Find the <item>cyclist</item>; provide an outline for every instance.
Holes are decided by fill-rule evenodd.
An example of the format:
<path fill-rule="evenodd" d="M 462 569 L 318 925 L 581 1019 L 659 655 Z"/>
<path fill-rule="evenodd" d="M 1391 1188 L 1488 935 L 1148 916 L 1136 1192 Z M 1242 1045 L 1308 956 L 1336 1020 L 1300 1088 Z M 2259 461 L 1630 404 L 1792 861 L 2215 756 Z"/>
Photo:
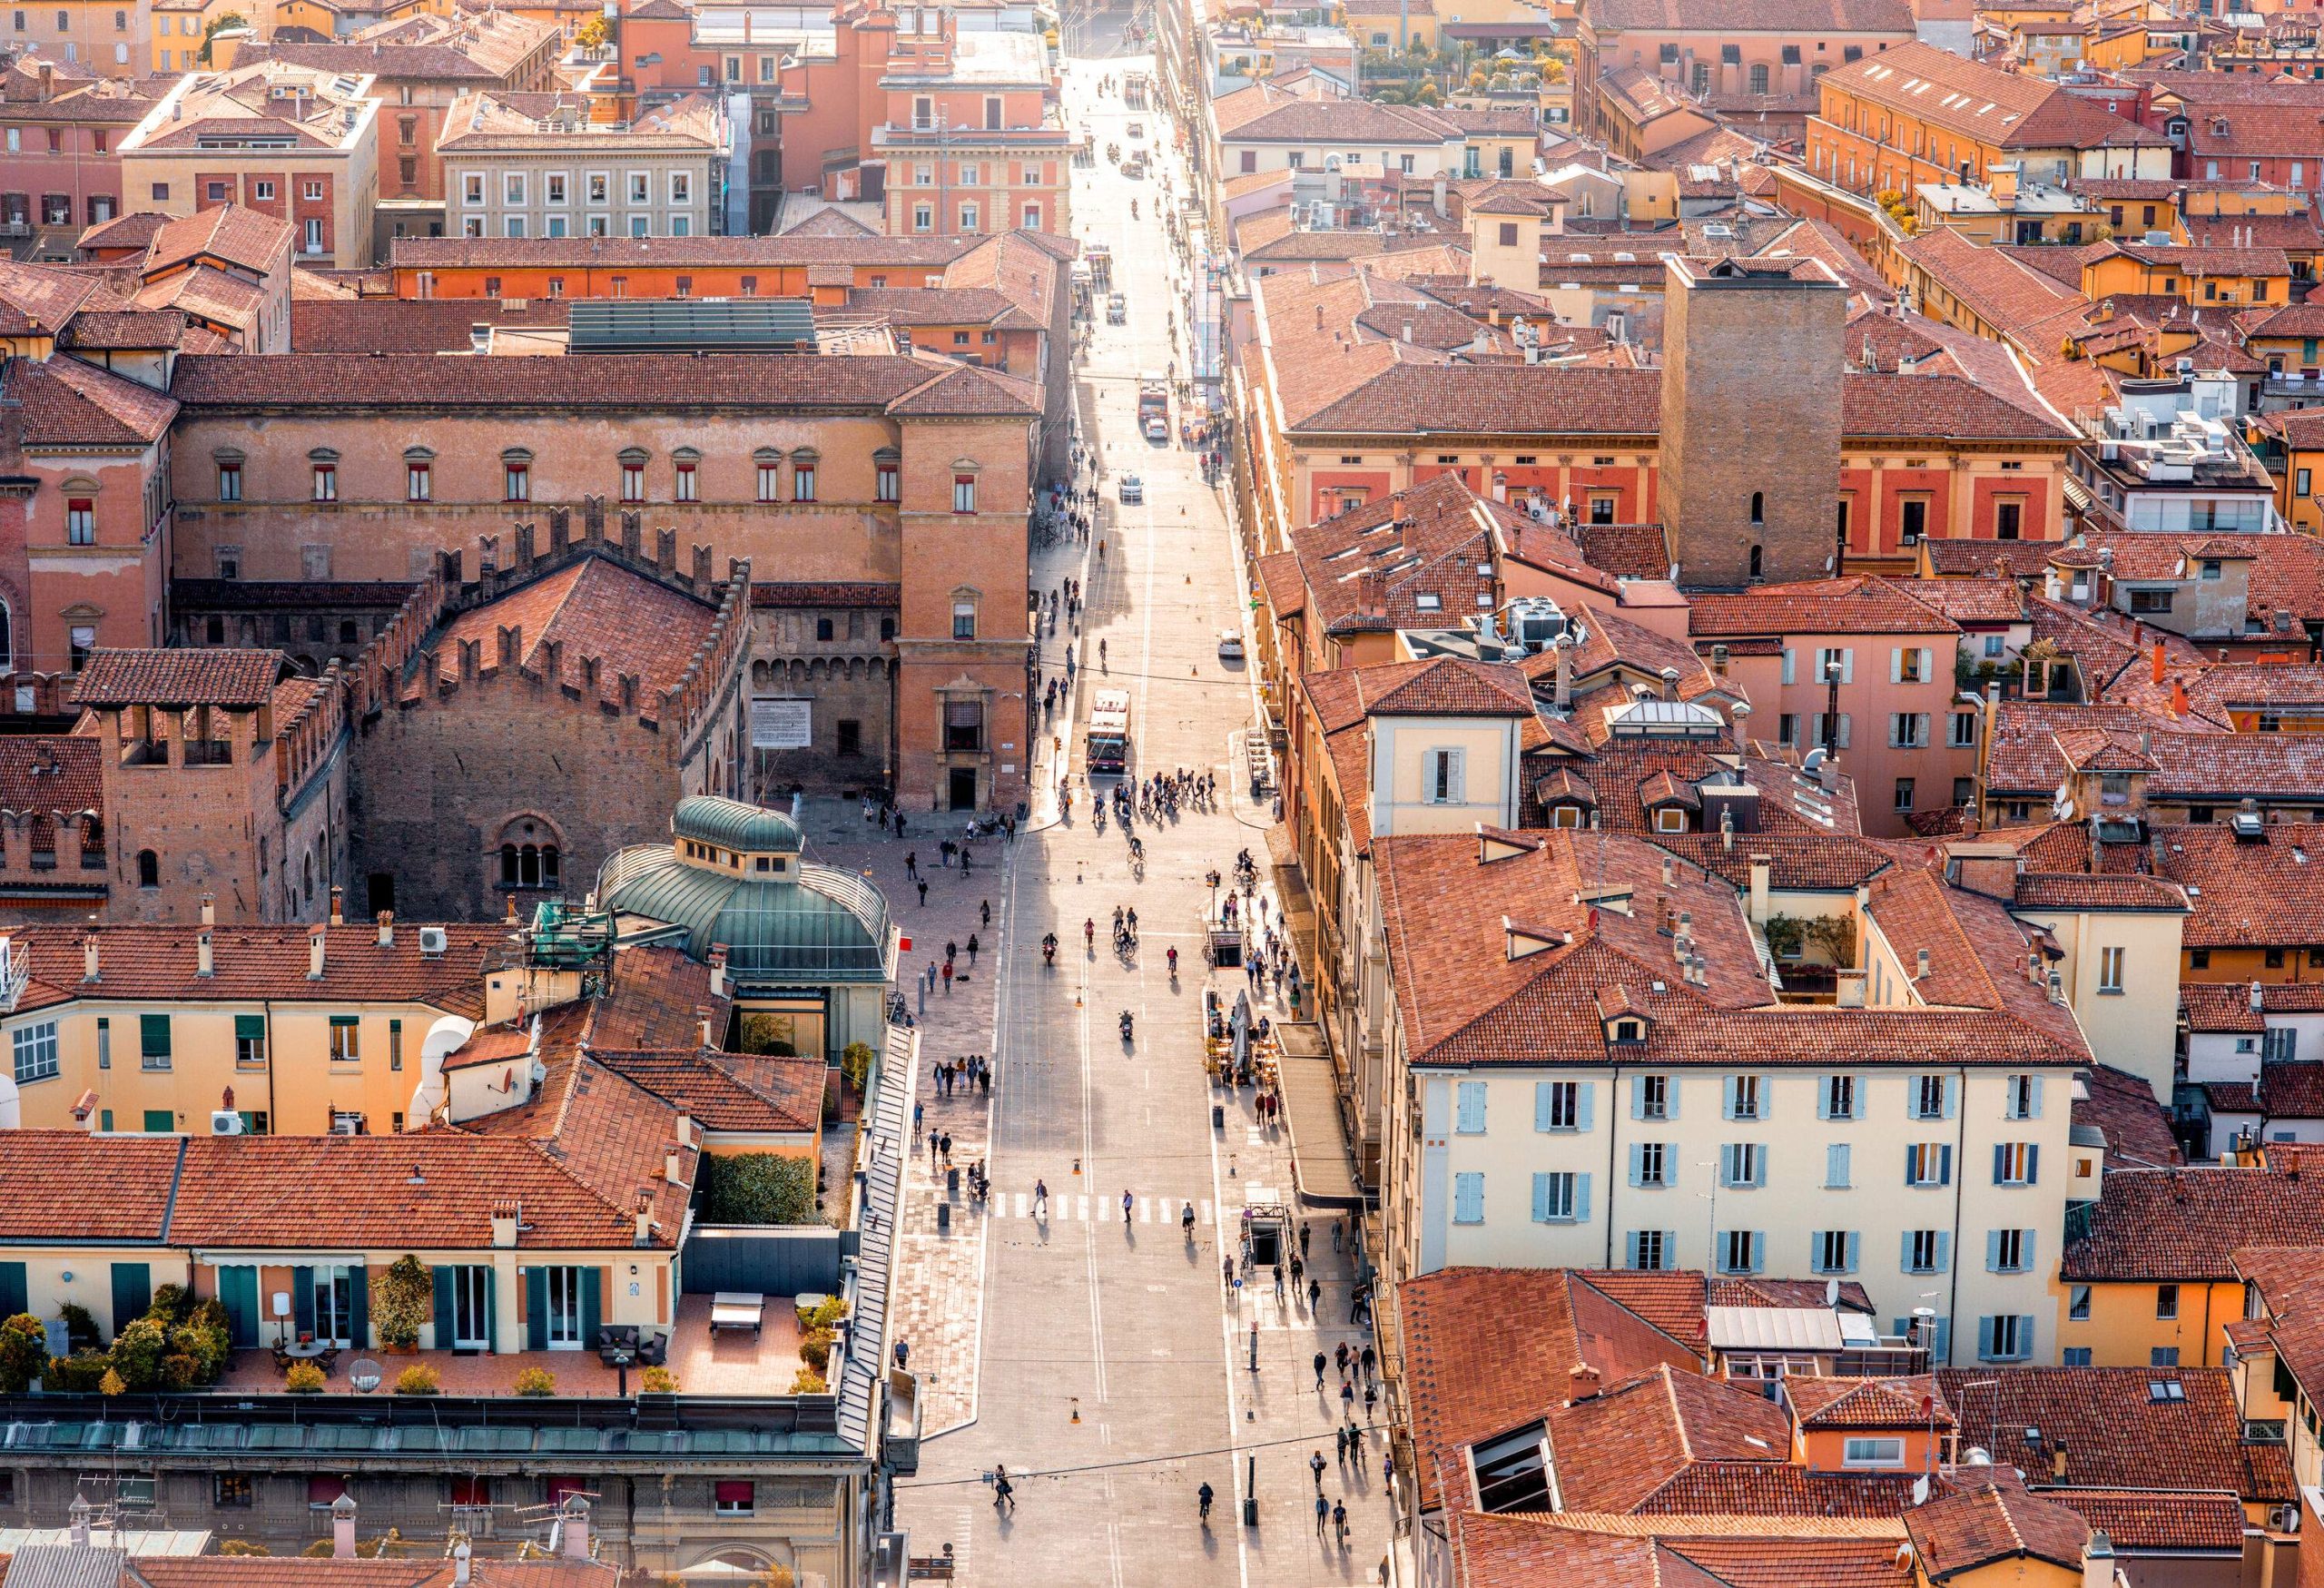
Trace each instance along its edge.
<path fill-rule="evenodd" d="M 1200 1520 L 1206 1524 L 1214 1502 L 1214 1492 L 1209 1483 L 1204 1482 L 1197 1490 L 1198 1504 Z"/>

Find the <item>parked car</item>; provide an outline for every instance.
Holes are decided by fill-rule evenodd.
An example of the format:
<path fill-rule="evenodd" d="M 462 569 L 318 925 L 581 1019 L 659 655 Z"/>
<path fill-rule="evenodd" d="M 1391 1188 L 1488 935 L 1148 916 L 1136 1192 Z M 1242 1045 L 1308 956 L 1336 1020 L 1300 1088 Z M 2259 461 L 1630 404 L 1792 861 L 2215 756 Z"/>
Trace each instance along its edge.
<path fill-rule="evenodd" d="M 1131 140 L 1142 140 L 1145 136 L 1145 131 L 1142 122 L 1133 121 L 1128 123 L 1126 131 L 1126 135 Z"/>
<path fill-rule="evenodd" d="M 1118 497 L 1121 503 L 1135 505 L 1143 503 L 1143 481 L 1138 475 L 1133 473 L 1120 476 L 1118 485 Z"/>
<path fill-rule="evenodd" d="M 1169 439 L 1169 428 L 1167 420 L 1161 414 L 1148 414 L 1144 423 L 1143 431 L 1146 440 L 1156 443 L 1167 443 Z"/>
<path fill-rule="evenodd" d="M 1222 661 L 1238 662 L 1245 659 L 1245 649 L 1241 635 L 1235 629 L 1221 630 L 1218 639 L 1217 653 Z"/>
<path fill-rule="evenodd" d="M 1127 304 L 1125 293 L 1116 292 L 1109 295 L 1107 304 L 1107 321 L 1112 324 L 1125 324 L 1127 317 Z"/>

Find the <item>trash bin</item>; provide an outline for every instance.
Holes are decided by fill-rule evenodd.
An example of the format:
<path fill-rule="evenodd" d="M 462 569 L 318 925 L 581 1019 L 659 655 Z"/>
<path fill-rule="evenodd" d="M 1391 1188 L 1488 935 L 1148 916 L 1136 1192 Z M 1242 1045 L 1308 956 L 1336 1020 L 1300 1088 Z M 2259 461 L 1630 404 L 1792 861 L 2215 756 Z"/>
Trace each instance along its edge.
<path fill-rule="evenodd" d="M 959 1168 L 951 1168 L 947 1169 L 946 1185 L 948 1200 L 957 1198 L 960 1188 L 960 1173 Z"/>
<path fill-rule="evenodd" d="M 937 1225 L 940 1232 L 949 1231 L 950 1220 L 950 1205 L 947 1202 L 940 1202 L 937 1208 Z"/>
<path fill-rule="evenodd" d="M 1214 1104 L 1211 1110 L 1211 1121 L 1214 1129 L 1224 1129 L 1224 1106 L 1219 1104 Z"/>

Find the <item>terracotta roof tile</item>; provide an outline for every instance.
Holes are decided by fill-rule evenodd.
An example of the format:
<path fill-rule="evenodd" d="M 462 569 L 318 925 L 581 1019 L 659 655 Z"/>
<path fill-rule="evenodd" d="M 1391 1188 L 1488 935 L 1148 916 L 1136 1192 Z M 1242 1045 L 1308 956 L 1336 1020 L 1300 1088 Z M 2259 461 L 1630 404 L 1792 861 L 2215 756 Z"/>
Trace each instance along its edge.
<path fill-rule="evenodd" d="M 158 1243 L 168 1237 L 171 1206 L 178 1187 L 182 1139 L 167 1136 L 104 1136 L 76 1129 L 25 1129 L 0 1133 L 0 1228 L 10 1241 L 34 1245 L 55 1242 Z"/>
<path fill-rule="evenodd" d="M 2201 1032 L 2258 1032 L 2266 1029 L 2263 1011 L 2285 1013 L 2324 1013 L 2324 981 L 2258 983 L 2261 1008 L 2252 1007 L 2252 986 L 2239 982 L 2222 984 L 2182 982 L 2179 1006 L 2191 1031 Z"/>
<path fill-rule="evenodd" d="M 1997 1484 L 1937 1498 L 1906 1511 L 1905 1518 L 1920 1566 L 1932 1583 L 1945 1583 L 2002 1562 L 2038 1560 L 2079 1573 L 2091 1529 L 2077 1513 L 2014 1487 Z"/>
<path fill-rule="evenodd" d="M 37 361 L 11 357 L 0 370 L 0 397 L 22 408 L 23 441 L 28 446 L 52 448 L 139 448 L 155 443 L 165 435 L 180 406 L 172 399 L 139 383 L 76 359 L 64 358 Z"/>
<path fill-rule="evenodd" d="M 603 699 L 618 698 L 621 674 L 639 678 L 642 700 L 657 698 L 678 686 L 717 618 L 714 606 L 603 557 L 589 556 L 452 617 L 421 649 L 439 649 L 448 672 L 459 644 L 477 643 L 483 667 L 499 666 L 499 631 L 509 626 L 519 630 L 518 665 L 537 672 L 547 665 L 544 646 L 560 646 L 559 677 L 569 685 L 582 680 L 584 658 L 599 658 L 598 689 Z M 415 651 L 409 675 L 417 680 L 422 666 Z"/>
<path fill-rule="evenodd" d="M 75 735 L 0 735 L 0 811 L 23 814 L 103 814 L 103 794 L 99 745 L 94 737 Z"/>
<path fill-rule="evenodd" d="M 1658 1499 L 1661 1489 L 1701 1463 L 1787 1467 L 1790 1433 L 1785 1415 L 1765 1398 L 1748 1389 L 1663 1364 L 1627 1381 L 1610 1385 L 1594 1396 L 1549 1408 L 1548 1434 L 1564 1506 L 1585 1511 L 1633 1512 Z M 1730 1509 L 1695 1504 L 1690 1495 L 1689 1510 Z"/>
<path fill-rule="evenodd" d="M 2205 1494 L 2126 1489 L 2051 1488 L 2041 1491 L 2041 1498 L 2073 1510 L 2094 1530 L 2104 1531 L 2118 1551 L 2165 1553 L 2201 1551 L 2241 1553 L 2248 1523 L 2241 1503 L 2232 1492 Z"/>
<path fill-rule="evenodd" d="M 92 928 L 35 925 L 14 929 L 14 952 L 29 961 L 30 981 L 18 1010 L 67 1001 L 81 997 L 154 1001 L 400 1001 L 429 1002 L 478 983 L 487 963 L 497 962 L 507 945 L 507 930 L 499 925 L 446 924 L 448 947 L 442 954 L 422 953 L 416 927 L 398 925 L 391 946 L 380 946 L 375 926 L 222 926 L 212 931 L 214 975 L 205 980 L 198 975 L 197 925 L 107 925 Z M 324 976 L 310 980 L 310 934 L 320 932 L 326 942 Z M 84 982 L 84 942 L 92 938 L 98 944 L 100 981 Z"/>
<path fill-rule="evenodd" d="M 2153 831 L 2151 853 L 2157 872 L 2183 886 L 2193 910 L 2182 931 L 2182 945 L 2194 948 L 2303 944 L 2324 939 L 2324 824 L 2310 823 L 2266 823 L 2255 839 L 2239 840 L 2230 824 L 2222 823 L 2160 826 Z M 2299 766 L 2309 770 L 2309 792 L 2324 785 L 2324 756 L 2297 755 L 2298 766 L 2284 768 L 2287 791 Z M 2250 736 L 2276 742 L 2278 735 Z"/>
<path fill-rule="evenodd" d="M 1699 639 L 1752 635 L 1838 634 L 1958 634 L 1955 621 L 1884 578 L 1858 576 L 1845 578 L 1760 586 L 1736 594 L 1705 593 L 1694 597 L 1689 614 L 1689 632 Z"/>
<path fill-rule="evenodd" d="M 171 392 L 180 402 L 205 409 L 278 408 L 340 409 L 351 405 L 506 408 L 541 405 L 626 411 L 646 407 L 778 409 L 800 404 L 881 409 L 937 383 L 928 364 L 895 355 L 629 354 L 450 360 L 431 353 L 352 355 L 292 353 L 266 356 L 203 356 L 179 360 Z"/>
<path fill-rule="evenodd" d="M 249 709 L 272 703 L 274 685 L 289 667 L 285 657 L 275 650 L 206 649 L 101 649 L 93 653 L 81 674 L 73 698 L 76 705 L 102 708 L 140 705 L 220 706 Z"/>
<path fill-rule="evenodd" d="M 2232 1281 L 2231 1253 L 2239 1247 L 2258 1245 L 2324 1246 L 2324 1184 L 2259 1169 L 2206 1166 L 2172 1169 L 2108 1169 L 2090 1218 L 2089 1234 L 2067 1246 L 2062 1261 L 2061 1277 L 2077 1280 Z M 2324 1070 L 2324 1064 L 2297 1068 Z"/>
<path fill-rule="evenodd" d="M 2304 1387 L 2324 1383 L 2324 1249 L 2309 1243 L 2296 1247 L 2247 1246 L 2233 1254 L 2234 1272 L 2258 1292 L 2266 1323 L 2265 1345 Z"/>
<path fill-rule="evenodd" d="M 2095 1129 L 2104 1139 L 2108 1174 L 2123 1168 L 2169 1169 L 2185 1161 L 2163 1110 L 2149 1080 L 2107 1065 L 2093 1064 L 2079 1079 L 2072 1110 L 2073 1125 Z"/>
<path fill-rule="evenodd" d="M 2059 1367 L 1938 1369 L 1935 1376 L 1961 1425 L 1989 1434 L 1994 1464 L 2048 1475 L 2054 1450 L 2067 1454 L 2062 1487 L 2137 1487 L 2234 1492 L 2250 1502 L 2290 1498 L 2290 1475 L 2281 1447 L 2247 1446 L 2229 1373 L 2221 1368 Z M 2184 1398 L 2157 1399 L 2150 1386 L 2158 1382 L 2180 1385 Z M 2037 1451 L 2024 1443 L 2024 1429 L 2038 1429 L 2043 1445 Z"/>

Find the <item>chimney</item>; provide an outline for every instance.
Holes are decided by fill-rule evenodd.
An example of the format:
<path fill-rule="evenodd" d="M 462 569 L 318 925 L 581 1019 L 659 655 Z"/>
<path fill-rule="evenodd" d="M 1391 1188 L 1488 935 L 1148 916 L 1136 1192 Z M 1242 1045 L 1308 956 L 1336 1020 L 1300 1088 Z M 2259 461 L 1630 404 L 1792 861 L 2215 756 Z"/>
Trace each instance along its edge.
<path fill-rule="evenodd" d="M 2082 1588 L 2115 1588 L 2116 1572 L 2114 1553 L 2109 1536 L 2103 1529 L 2093 1531 L 2084 1549 L 2083 1563 Z"/>
<path fill-rule="evenodd" d="M 1769 897 L 1771 885 L 1771 855 L 1756 853 L 1749 857 L 1749 917 L 1754 923 L 1764 925 L 1770 913 Z"/>
<path fill-rule="evenodd" d="M 2261 1012 L 2264 1007 L 2263 987 L 2260 981 L 2255 980 L 2250 984 L 2249 998 L 2249 1007 L 2254 1012 Z"/>
<path fill-rule="evenodd" d="M 2174 678 L 2171 682 L 2171 710 L 2174 717 L 2183 718 L 2191 713 L 2191 706 L 2182 681 Z"/>
<path fill-rule="evenodd" d="M 566 1560 L 586 1562 L 591 1559 L 590 1543 L 589 1504 L 586 1498 L 576 1494 L 568 1495 L 563 1504 L 562 1555 Z"/>
<path fill-rule="evenodd" d="M 472 1588 L 471 1545 L 464 1540 L 455 1546 L 452 1553 L 454 1574 L 453 1579 L 454 1588 Z"/>
<path fill-rule="evenodd" d="M 356 1558 L 356 1504 L 350 1495 L 343 1493 L 331 1504 L 332 1540 L 331 1558 L 338 1560 L 350 1560 Z"/>
<path fill-rule="evenodd" d="M 667 1182 L 673 1185 L 682 1185 L 682 1154 L 675 1149 L 665 1153 L 665 1177 Z"/>
<path fill-rule="evenodd" d="M 197 939 L 198 959 L 197 976 L 203 978 L 212 978 L 214 974 L 214 962 L 212 935 L 212 932 L 205 930 L 199 934 Z"/>
<path fill-rule="evenodd" d="M 1661 859 L 1661 882 L 1667 887 L 1674 883 L 1674 862 L 1672 857 L 1666 853 Z"/>
<path fill-rule="evenodd" d="M 330 908 L 329 923 L 333 926 L 344 925 L 343 904 L 343 887 L 334 884 L 330 891 Z"/>
<path fill-rule="evenodd" d="M 377 920 L 379 946 L 390 948 L 393 943 L 393 914 L 391 911 L 382 911 L 378 913 Z"/>
<path fill-rule="evenodd" d="M 318 981 L 323 978 L 325 972 L 327 931 L 320 927 L 313 927 L 310 932 L 310 968 L 307 979 Z"/>
<path fill-rule="evenodd" d="M 727 944 L 713 943 L 708 962 L 710 977 L 709 990 L 713 997 L 721 998 L 727 996 L 727 981 L 726 968 L 728 952 Z"/>
<path fill-rule="evenodd" d="M 201 924 L 207 929 L 215 925 L 214 895 L 205 893 L 201 897 Z"/>
<path fill-rule="evenodd" d="M 1555 704 L 1561 712 L 1570 711 L 1571 705 L 1572 675 L 1571 646 L 1565 636 L 1552 642 L 1555 654 Z"/>
<path fill-rule="evenodd" d="M 2156 685 L 2160 685 L 2165 680 L 2165 646 L 2161 640 L 2157 640 L 2152 649 L 2152 680 Z"/>
<path fill-rule="evenodd" d="M 521 1204 L 511 1200 L 502 1200 L 494 1202 L 489 1210 L 493 1248 L 509 1250 L 517 1246 L 521 1220 Z"/>
<path fill-rule="evenodd" d="M 87 1501 L 76 1495 L 70 1507 L 70 1541 L 75 1546 L 84 1548 L 90 1544 L 91 1539 L 90 1519 L 91 1508 Z"/>
<path fill-rule="evenodd" d="M 699 1046 L 708 1050 L 714 1046 L 712 1031 L 713 1018 L 711 1010 L 706 1006 L 696 1006 L 694 1012 L 696 1018 L 699 1035 Z"/>
<path fill-rule="evenodd" d="M 635 1211 L 634 1246 L 640 1248 L 651 1246 L 654 1223 L 651 1199 L 642 1197 Z"/>
<path fill-rule="evenodd" d="M 100 981 L 99 960 L 99 942 L 94 934 L 84 939 L 84 981 L 94 982 Z"/>
<path fill-rule="evenodd" d="M 1915 979 L 1915 982 L 1926 979 L 1930 973 L 1931 964 L 1931 952 L 1925 947 L 1916 951 Z"/>
<path fill-rule="evenodd" d="M 1660 674 L 1662 701 L 1674 703 L 1678 698 L 1678 693 L 1681 674 L 1675 666 L 1666 666 Z"/>

